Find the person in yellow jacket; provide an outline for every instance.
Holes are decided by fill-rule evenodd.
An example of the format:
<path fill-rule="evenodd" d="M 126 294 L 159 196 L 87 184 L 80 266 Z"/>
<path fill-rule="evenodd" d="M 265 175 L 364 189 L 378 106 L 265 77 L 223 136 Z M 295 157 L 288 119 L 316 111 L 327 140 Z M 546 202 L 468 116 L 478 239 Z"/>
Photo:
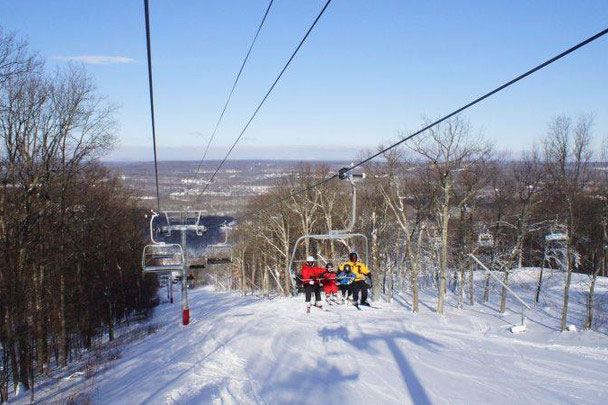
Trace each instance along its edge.
<path fill-rule="evenodd" d="M 356 252 L 349 253 L 349 261 L 346 262 L 340 265 L 341 270 L 345 264 L 350 265 L 352 271 L 356 277 L 352 285 L 353 291 L 352 299 L 354 305 L 359 305 L 371 306 L 367 301 L 368 291 L 367 293 L 368 285 L 365 279 L 371 277 L 371 272 L 364 262 L 358 261 L 358 256 Z M 359 304 L 359 292 L 361 292 L 361 299 Z"/>

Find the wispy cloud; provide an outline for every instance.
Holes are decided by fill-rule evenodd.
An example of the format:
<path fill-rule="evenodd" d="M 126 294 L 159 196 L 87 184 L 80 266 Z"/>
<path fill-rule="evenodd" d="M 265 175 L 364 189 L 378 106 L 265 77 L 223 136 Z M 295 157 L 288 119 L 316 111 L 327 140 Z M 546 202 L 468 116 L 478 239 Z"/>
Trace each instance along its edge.
<path fill-rule="evenodd" d="M 53 56 L 52 59 L 54 60 L 67 61 L 73 61 L 88 64 L 106 65 L 113 64 L 126 64 L 134 62 L 133 58 L 122 56 L 115 56 L 93 55 L 77 55 L 75 56 Z"/>

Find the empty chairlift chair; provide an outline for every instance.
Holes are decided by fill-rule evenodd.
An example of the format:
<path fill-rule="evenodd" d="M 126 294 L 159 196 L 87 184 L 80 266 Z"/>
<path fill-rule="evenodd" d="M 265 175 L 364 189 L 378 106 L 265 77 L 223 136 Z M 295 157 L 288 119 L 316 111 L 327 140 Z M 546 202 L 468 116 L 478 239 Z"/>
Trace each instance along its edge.
<path fill-rule="evenodd" d="M 568 240 L 568 236 L 565 230 L 560 229 L 556 230 L 555 229 L 551 229 L 551 231 L 545 236 L 545 240 L 547 243 L 556 242 L 565 242 Z"/>
<path fill-rule="evenodd" d="M 232 263 L 232 249 L 230 245 L 221 243 L 221 244 L 208 245 L 207 250 L 207 264 L 211 265 L 224 264 Z"/>
<path fill-rule="evenodd" d="M 224 242 L 215 244 L 208 245 L 206 249 L 206 264 L 211 265 L 227 264 L 232 263 L 233 259 L 232 255 L 233 251 L 231 244 L 228 243 L 228 234 L 230 227 L 224 225 L 220 228 L 224 235 Z"/>
<path fill-rule="evenodd" d="M 182 248 L 179 244 L 151 244 L 144 247 L 142 258 L 142 267 L 145 272 L 158 272 L 181 271 L 183 270 L 184 262 L 184 256 Z"/>
<path fill-rule="evenodd" d="M 184 267 L 190 265 L 191 261 L 196 263 L 197 257 L 186 258 L 185 247 L 187 243 L 185 232 L 194 231 L 198 236 L 202 236 L 206 229 L 201 222 L 201 211 L 182 212 L 180 211 L 164 211 L 160 213 L 152 213 L 150 220 L 150 236 L 152 243 L 144 247 L 142 259 L 142 264 L 143 270 L 147 272 L 184 271 Z M 171 236 L 173 231 L 177 231 L 181 237 L 181 244 L 173 242 L 175 238 Z M 161 238 L 166 240 L 160 241 L 154 238 Z"/>
<path fill-rule="evenodd" d="M 492 234 L 488 233 L 489 232 L 485 232 L 478 235 L 478 245 L 483 248 L 489 248 L 494 247 L 494 240 Z"/>

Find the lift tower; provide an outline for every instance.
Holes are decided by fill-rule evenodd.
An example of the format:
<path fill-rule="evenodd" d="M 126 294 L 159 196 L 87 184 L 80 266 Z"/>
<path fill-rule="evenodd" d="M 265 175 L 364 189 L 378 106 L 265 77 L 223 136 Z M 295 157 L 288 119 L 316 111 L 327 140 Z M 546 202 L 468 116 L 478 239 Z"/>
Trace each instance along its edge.
<path fill-rule="evenodd" d="M 190 317 L 188 302 L 188 292 L 187 279 L 192 257 L 188 248 L 187 232 L 193 232 L 198 236 L 202 236 L 206 229 L 201 223 L 202 211 L 163 211 L 159 213 L 153 212 L 150 221 L 150 237 L 152 243 L 144 247 L 142 265 L 144 272 L 163 273 L 177 271 L 181 273 L 182 295 L 182 325 L 188 325 Z M 179 232 L 179 243 L 168 243 L 159 241 L 155 238 L 161 237 L 171 241 L 174 232 Z"/>

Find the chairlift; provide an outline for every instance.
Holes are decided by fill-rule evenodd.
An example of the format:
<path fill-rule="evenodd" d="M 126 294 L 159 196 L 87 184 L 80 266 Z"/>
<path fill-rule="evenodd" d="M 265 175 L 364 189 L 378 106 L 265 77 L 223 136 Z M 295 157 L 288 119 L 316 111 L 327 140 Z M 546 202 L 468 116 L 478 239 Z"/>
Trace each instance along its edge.
<path fill-rule="evenodd" d="M 184 266 L 184 256 L 182 247 L 178 244 L 151 244 L 145 246 L 142 255 L 142 266 L 144 272 L 157 272 L 178 271 L 182 271 Z"/>
<path fill-rule="evenodd" d="M 198 236 L 202 236 L 206 230 L 205 226 L 201 224 L 202 214 L 202 210 L 196 210 L 194 211 L 163 211 L 162 216 L 166 224 L 157 226 L 161 233 L 167 236 L 171 236 L 172 231 L 176 230 L 183 231 L 194 231 Z M 154 213 L 153 214 L 150 224 L 152 235 L 152 224 L 154 219 L 161 215 Z"/>
<path fill-rule="evenodd" d="M 564 242 L 568 240 L 568 236 L 566 232 L 560 231 L 556 231 L 552 229 L 551 229 L 550 233 L 549 233 L 545 236 L 545 240 L 547 243 L 556 242 Z"/>
<path fill-rule="evenodd" d="M 201 236 L 206 232 L 206 228 L 202 223 L 202 210 L 196 210 L 194 211 L 164 211 L 160 213 L 153 212 L 150 221 L 150 237 L 153 245 L 163 245 L 162 238 L 166 241 L 174 242 L 172 239 L 172 231 L 179 231 L 181 234 L 181 244 L 184 258 L 183 262 L 190 268 L 204 268 L 206 264 L 206 260 L 204 255 L 192 256 L 189 251 L 186 255 L 187 244 L 187 240 L 185 236 L 185 232 L 194 232 L 197 236 Z"/>
<path fill-rule="evenodd" d="M 208 263 L 207 264 L 207 259 L 205 255 L 203 254 L 198 257 L 194 257 L 189 261 L 188 266 L 191 269 L 204 269 Z"/>
<path fill-rule="evenodd" d="M 353 233 L 353 229 L 356 221 L 356 186 L 354 181 L 365 178 L 365 174 L 350 174 L 348 168 L 344 168 L 339 171 L 339 179 L 348 179 L 351 185 L 351 214 L 349 222 L 345 229 L 337 230 L 331 230 L 326 234 L 307 234 L 299 237 L 295 242 L 288 268 L 291 275 L 292 287 L 297 291 L 297 283 L 296 281 L 298 269 L 294 268 L 294 264 L 301 263 L 305 261 L 300 259 L 296 260 L 296 256 L 301 243 L 308 240 L 317 240 L 321 241 L 328 240 L 335 240 L 340 241 L 350 248 L 353 247 L 346 242 L 360 240 L 363 244 L 365 253 L 364 258 L 364 262 L 369 268 L 369 243 L 366 235 L 359 233 Z"/>
<path fill-rule="evenodd" d="M 478 245 L 481 247 L 485 248 L 490 247 L 494 247 L 494 242 L 493 235 L 487 232 L 485 232 L 478 235 Z"/>
<path fill-rule="evenodd" d="M 233 262 L 233 250 L 231 244 L 228 243 L 228 233 L 231 227 L 227 225 L 223 225 L 219 228 L 224 234 L 224 242 L 208 245 L 205 251 L 206 264 L 210 265 L 229 264 Z"/>

